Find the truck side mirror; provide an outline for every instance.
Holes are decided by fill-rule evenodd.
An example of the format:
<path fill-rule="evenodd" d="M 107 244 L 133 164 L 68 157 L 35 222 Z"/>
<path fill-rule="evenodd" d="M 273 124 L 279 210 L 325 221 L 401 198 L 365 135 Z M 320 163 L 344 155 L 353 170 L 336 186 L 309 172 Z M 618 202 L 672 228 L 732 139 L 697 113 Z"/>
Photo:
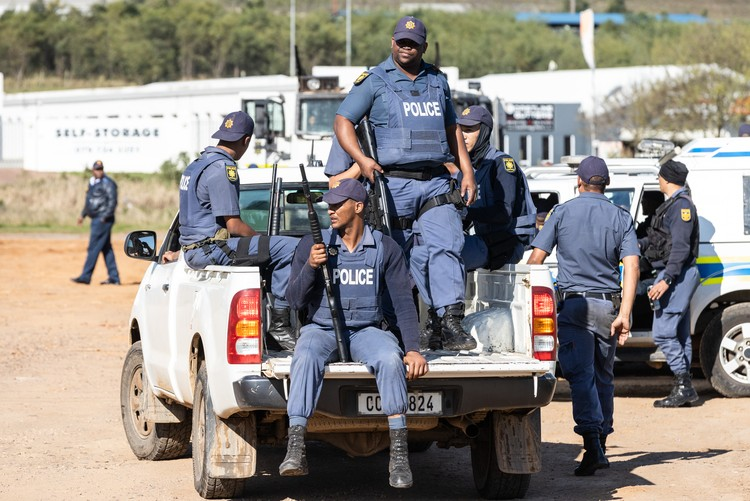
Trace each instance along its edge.
<path fill-rule="evenodd" d="M 124 247 L 125 253 L 128 257 L 150 261 L 156 261 L 156 232 L 149 230 L 138 230 L 128 234 L 125 240 Z"/>

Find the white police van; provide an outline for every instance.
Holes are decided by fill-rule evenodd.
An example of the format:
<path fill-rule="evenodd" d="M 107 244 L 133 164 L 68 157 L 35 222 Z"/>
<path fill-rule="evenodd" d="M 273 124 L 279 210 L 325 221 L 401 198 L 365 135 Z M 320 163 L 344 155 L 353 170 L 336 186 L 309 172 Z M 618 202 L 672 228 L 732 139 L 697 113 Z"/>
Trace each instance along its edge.
<path fill-rule="evenodd" d="M 637 228 L 647 217 L 643 210 L 642 201 L 649 198 L 664 199 L 658 188 L 658 167 L 669 158 L 682 162 L 690 169 L 687 182 L 697 209 L 700 227 L 700 248 L 697 263 L 700 275 L 700 284 L 692 299 L 690 321 L 693 342 L 694 362 L 699 363 L 706 377 L 717 391 L 728 397 L 750 396 L 750 138 L 709 138 L 696 140 L 660 159 L 606 159 L 610 170 L 611 183 L 605 192 L 612 202 L 630 210 Z M 577 196 L 575 168 L 577 164 L 569 167 L 531 168 L 525 171 L 539 212 L 548 211 L 554 203 L 562 203 Z M 645 294 L 636 298 L 633 317 L 633 336 L 618 352 L 618 361 L 644 361 L 657 365 L 665 363 L 664 355 L 655 347 L 651 333 L 652 312 Z M 545 263 L 554 264 L 554 253 Z"/>

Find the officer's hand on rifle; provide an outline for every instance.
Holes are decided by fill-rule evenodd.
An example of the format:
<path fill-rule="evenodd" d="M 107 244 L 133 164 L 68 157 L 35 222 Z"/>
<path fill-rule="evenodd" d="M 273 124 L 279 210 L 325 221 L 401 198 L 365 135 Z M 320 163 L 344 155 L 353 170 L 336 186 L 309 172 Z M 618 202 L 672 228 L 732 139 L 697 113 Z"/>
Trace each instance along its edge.
<path fill-rule="evenodd" d="M 361 174 L 365 177 L 372 183 L 374 183 L 374 171 L 379 171 L 377 172 L 384 173 L 383 169 L 375 160 L 368 157 L 367 161 L 363 162 L 360 166 Z"/>
<path fill-rule="evenodd" d="M 326 247 L 323 243 L 314 244 L 311 248 L 308 263 L 312 269 L 317 269 L 327 261 L 327 256 Z"/>
<path fill-rule="evenodd" d="M 410 380 L 414 380 L 425 375 L 429 370 L 428 364 L 424 357 L 419 352 L 413 351 L 408 351 L 403 359 L 404 363 L 407 367 L 406 379 Z"/>

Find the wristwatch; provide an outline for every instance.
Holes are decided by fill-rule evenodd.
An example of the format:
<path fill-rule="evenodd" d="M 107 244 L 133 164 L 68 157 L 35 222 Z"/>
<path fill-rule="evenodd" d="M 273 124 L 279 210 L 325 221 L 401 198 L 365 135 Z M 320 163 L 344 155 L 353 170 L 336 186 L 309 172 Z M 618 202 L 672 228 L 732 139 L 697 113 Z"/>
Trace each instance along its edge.
<path fill-rule="evenodd" d="M 663 279 L 669 287 L 671 287 L 673 280 L 671 277 L 665 277 Z"/>

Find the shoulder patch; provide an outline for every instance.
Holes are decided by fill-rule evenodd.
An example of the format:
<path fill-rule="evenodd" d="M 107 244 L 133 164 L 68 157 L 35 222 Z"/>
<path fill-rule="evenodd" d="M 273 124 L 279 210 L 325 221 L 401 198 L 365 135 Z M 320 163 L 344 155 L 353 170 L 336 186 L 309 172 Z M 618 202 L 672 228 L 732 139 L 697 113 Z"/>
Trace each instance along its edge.
<path fill-rule="evenodd" d="M 505 157 L 504 160 L 503 158 L 505 170 L 509 173 L 514 173 L 516 170 L 516 165 L 514 160 L 510 157 Z"/>
<path fill-rule="evenodd" d="M 227 163 L 225 166 L 227 179 L 231 182 L 236 182 L 238 179 L 237 166 L 234 164 Z"/>
<path fill-rule="evenodd" d="M 364 71 L 354 80 L 354 85 L 358 85 L 362 83 L 370 74 L 368 71 Z"/>
<path fill-rule="evenodd" d="M 686 222 L 689 222 L 691 219 L 691 209 L 689 208 L 683 208 L 685 209 L 681 209 L 681 219 Z"/>

